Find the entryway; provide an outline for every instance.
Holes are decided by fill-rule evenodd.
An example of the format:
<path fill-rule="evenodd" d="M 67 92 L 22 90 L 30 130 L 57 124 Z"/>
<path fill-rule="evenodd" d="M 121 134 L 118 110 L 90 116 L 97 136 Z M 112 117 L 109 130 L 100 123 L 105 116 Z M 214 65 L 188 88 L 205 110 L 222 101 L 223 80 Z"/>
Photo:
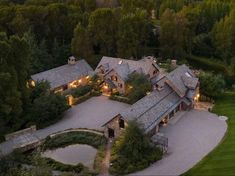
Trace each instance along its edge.
<path fill-rule="evenodd" d="M 108 137 L 110 138 L 114 138 L 115 137 L 114 130 L 110 128 L 108 128 Z"/>

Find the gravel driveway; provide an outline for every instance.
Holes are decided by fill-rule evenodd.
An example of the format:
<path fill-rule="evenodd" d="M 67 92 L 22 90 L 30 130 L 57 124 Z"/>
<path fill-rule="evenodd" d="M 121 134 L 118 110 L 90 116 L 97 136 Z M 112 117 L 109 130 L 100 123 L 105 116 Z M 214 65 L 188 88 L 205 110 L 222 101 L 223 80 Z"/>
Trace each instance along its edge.
<path fill-rule="evenodd" d="M 103 129 L 102 126 L 105 123 L 120 112 L 123 109 L 128 107 L 130 105 L 110 100 L 109 101 L 108 97 L 102 96 L 98 96 L 100 97 L 94 97 L 82 103 L 75 106 L 74 106 L 67 111 L 64 118 L 59 122 L 55 124 L 44 129 L 40 130 L 37 131 L 36 135 L 43 138 L 47 136 L 52 133 L 60 131 L 71 128 L 85 128 L 101 130 Z"/>
<path fill-rule="evenodd" d="M 85 128 L 101 130 L 103 129 L 102 126 L 105 123 L 120 112 L 121 110 L 130 106 L 130 105 L 122 103 L 115 101 L 109 100 L 108 97 L 102 96 L 98 96 L 100 97 L 95 97 L 91 98 L 88 100 L 71 108 L 66 112 L 65 116 L 62 120 L 55 124 L 43 129 L 36 131 L 34 134 L 41 139 L 42 139 L 53 133 L 61 131 L 72 128 Z M 13 147 L 13 143 L 10 139 L 10 141 L 4 142 L 0 144 L 0 150 L 4 154 L 10 153 L 12 151 Z"/>
<path fill-rule="evenodd" d="M 219 120 L 218 116 L 206 111 L 192 110 L 185 113 L 183 117 L 179 121 L 173 125 L 168 125 L 167 127 L 163 127 L 159 130 L 168 138 L 169 144 L 168 152 L 161 161 L 155 163 L 148 168 L 142 171 L 138 172 L 132 175 L 179 175 L 185 172 L 191 168 L 213 149 L 221 140 L 226 132 L 227 126 L 226 122 Z"/>

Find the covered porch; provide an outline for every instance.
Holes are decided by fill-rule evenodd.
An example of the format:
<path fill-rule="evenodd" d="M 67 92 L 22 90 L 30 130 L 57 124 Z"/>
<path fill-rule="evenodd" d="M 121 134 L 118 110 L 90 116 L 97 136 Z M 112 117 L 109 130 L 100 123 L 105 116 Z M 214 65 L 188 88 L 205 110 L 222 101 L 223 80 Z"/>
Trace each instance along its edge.
<path fill-rule="evenodd" d="M 113 80 L 107 79 L 103 81 L 103 83 L 102 81 L 100 85 L 102 94 L 106 96 L 110 96 L 112 93 L 116 93 L 117 92 L 117 88 L 116 85 L 111 81 Z"/>

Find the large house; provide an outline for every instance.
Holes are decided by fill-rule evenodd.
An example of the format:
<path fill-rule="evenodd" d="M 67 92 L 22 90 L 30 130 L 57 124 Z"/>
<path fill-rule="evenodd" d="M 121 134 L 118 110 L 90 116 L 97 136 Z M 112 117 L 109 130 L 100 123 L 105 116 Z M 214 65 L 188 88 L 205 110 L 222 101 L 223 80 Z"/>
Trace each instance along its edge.
<path fill-rule="evenodd" d="M 94 76 L 94 72 L 93 70 L 88 63 L 84 60 L 78 60 L 77 62 L 75 57 L 71 56 L 68 60 L 68 64 L 58 67 L 39 73 L 35 74 L 31 76 L 31 85 L 35 85 L 36 82 L 44 81 L 48 81 L 49 82 L 51 91 L 56 92 L 54 93 L 59 92 L 67 89 L 74 88 L 75 88 L 81 85 L 85 85 L 88 81 L 90 77 Z"/>
<path fill-rule="evenodd" d="M 111 138 L 119 136 L 122 131 L 128 125 L 128 121 L 135 120 L 141 124 L 146 133 L 151 136 L 158 132 L 160 124 L 167 123 L 169 119 L 174 118 L 175 114 L 179 111 L 183 111 L 188 110 L 194 107 L 195 101 L 197 101 L 199 97 L 199 81 L 193 72 L 185 65 L 183 65 L 178 67 L 173 71 L 168 74 L 159 80 L 155 85 L 154 91 L 137 102 L 130 107 L 120 113 L 114 117 L 109 121 L 103 125 L 105 128 L 105 136 Z"/>
<path fill-rule="evenodd" d="M 125 59 L 108 57 L 104 56 L 101 60 L 96 69 L 95 70 L 99 77 L 103 79 L 104 82 L 102 88 L 103 86 L 103 92 L 107 91 L 108 92 L 115 92 L 117 91 L 121 93 L 125 93 L 127 89 L 126 80 L 127 82 L 128 76 L 132 73 L 140 73 L 146 75 L 149 79 L 150 80 L 156 78 L 160 73 L 160 69 L 155 60 L 153 57 L 146 57 L 138 61 Z"/>

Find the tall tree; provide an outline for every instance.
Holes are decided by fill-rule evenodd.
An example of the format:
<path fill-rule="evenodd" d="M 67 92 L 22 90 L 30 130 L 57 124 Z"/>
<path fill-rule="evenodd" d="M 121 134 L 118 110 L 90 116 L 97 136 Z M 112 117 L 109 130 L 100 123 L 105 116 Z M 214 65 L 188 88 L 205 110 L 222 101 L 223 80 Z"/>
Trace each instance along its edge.
<path fill-rule="evenodd" d="M 234 51 L 235 45 L 235 10 L 231 11 L 230 15 L 226 16 L 225 18 L 221 20 L 217 23 L 216 24 L 213 29 L 212 34 L 213 43 L 215 44 L 217 51 L 227 64 L 230 64 L 231 62 L 231 58 L 235 57 L 235 49 Z"/>
<path fill-rule="evenodd" d="M 89 20 L 89 27 L 88 25 L 89 34 L 93 40 L 93 44 L 98 48 L 100 49 L 100 54 L 107 55 L 114 55 L 116 51 L 115 52 L 116 44 L 116 37 L 117 25 L 117 21 L 113 10 L 108 8 L 104 8 L 102 9 L 98 9 L 91 13 Z"/>
<path fill-rule="evenodd" d="M 87 58 L 91 56 L 92 52 L 92 45 L 89 37 L 88 32 L 81 24 L 78 24 L 74 31 L 74 36 L 72 40 L 71 46 L 72 50 L 72 53 L 77 57 Z"/>
<path fill-rule="evenodd" d="M 186 17 L 181 13 L 175 13 L 173 10 L 167 9 L 164 13 L 161 18 L 161 26 L 160 39 L 162 56 L 165 58 L 174 59 L 172 58 L 179 59 L 184 56 L 186 50 L 189 30 L 188 29 L 188 21 Z"/>
<path fill-rule="evenodd" d="M 132 57 L 136 58 L 140 57 L 144 54 L 143 50 L 146 46 L 147 39 L 148 35 L 148 27 L 149 23 L 147 20 L 146 12 L 142 10 L 139 10 L 134 13 L 129 14 L 122 16 L 119 23 L 118 34 L 117 44 L 118 50 L 118 56 L 127 58 Z"/>

